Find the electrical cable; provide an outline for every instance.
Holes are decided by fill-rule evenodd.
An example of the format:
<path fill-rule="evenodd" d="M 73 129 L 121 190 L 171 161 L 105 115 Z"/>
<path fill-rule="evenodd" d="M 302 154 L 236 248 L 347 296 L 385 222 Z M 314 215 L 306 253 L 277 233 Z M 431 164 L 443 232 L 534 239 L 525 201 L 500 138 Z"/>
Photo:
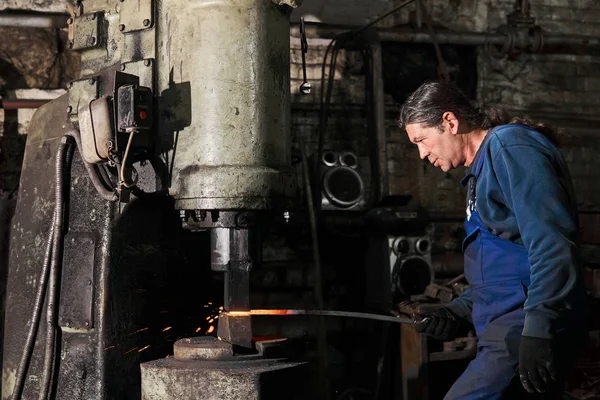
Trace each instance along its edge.
<path fill-rule="evenodd" d="M 96 166 L 87 162 L 81 157 L 84 165 L 87 171 L 91 181 L 94 187 L 101 198 L 108 201 L 118 201 L 118 196 L 115 189 L 109 189 L 106 187 L 107 183 L 103 182 L 99 174 Z M 77 130 L 70 130 L 64 134 L 71 137 L 75 140 L 80 155 L 82 155 L 82 151 L 80 135 Z"/>
<path fill-rule="evenodd" d="M 100 178 L 103 180 L 104 184 L 108 187 L 112 187 L 112 182 L 105 164 L 104 164 L 96 166 L 99 173 Z"/>
<path fill-rule="evenodd" d="M 43 265 L 34 302 L 34 306 L 29 328 L 24 347 L 23 352 L 15 378 L 15 384 L 11 400 L 20 400 L 23 392 L 26 375 L 29 367 L 41 316 L 41 313 L 44 303 L 51 263 L 56 213 L 54 213 L 47 241 Z"/>
<path fill-rule="evenodd" d="M 47 306 L 46 320 L 47 324 L 46 333 L 46 344 L 42 380 L 39 395 L 39 400 L 47 400 L 51 385 L 51 381 L 56 350 L 56 335 L 58 311 L 58 300 L 60 280 L 61 261 L 63 241 L 65 190 L 64 184 L 65 172 L 65 168 L 71 168 L 65 162 L 67 158 L 72 159 L 72 157 L 65 156 L 68 152 L 73 150 L 72 143 L 73 139 L 69 136 L 64 136 L 61 140 L 61 144 L 57 153 L 55 174 L 55 210 L 53 236 L 52 255 L 50 266 L 47 295 Z"/>
<path fill-rule="evenodd" d="M 417 0 L 417 7 L 419 7 L 424 17 L 430 36 L 431 36 L 435 52 L 438 63 L 438 75 L 446 82 L 450 82 L 450 77 L 448 69 L 442 55 L 438 40 L 433 27 L 433 22 L 431 16 L 422 1 L 423 0 Z"/>

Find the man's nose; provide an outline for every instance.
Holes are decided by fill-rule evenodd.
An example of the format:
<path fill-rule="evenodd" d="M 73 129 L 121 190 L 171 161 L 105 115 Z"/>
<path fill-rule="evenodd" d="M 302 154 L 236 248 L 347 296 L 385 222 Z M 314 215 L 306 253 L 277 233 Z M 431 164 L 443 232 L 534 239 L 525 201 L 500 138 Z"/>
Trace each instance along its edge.
<path fill-rule="evenodd" d="M 422 147 L 423 146 L 419 146 L 418 148 L 419 150 L 419 154 L 421 159 L 423 159 L 427 158 L 430 154 L 430 152 Z"/>

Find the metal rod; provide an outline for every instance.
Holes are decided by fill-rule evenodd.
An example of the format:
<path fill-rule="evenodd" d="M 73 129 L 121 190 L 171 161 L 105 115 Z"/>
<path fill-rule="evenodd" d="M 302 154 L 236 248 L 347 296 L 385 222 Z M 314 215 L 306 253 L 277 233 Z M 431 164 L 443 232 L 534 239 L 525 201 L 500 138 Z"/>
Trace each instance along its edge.
<path fill-rule="evenodd" d="M 27 28 L 66 28 L 69 15 L 67 14 L 52 13 L 36 14 L 20 13 L 4 12 L 0 12 L 0 26 L 7 26 Z"/>
<path fill-rule="evenodd" d="M 233 311 L 227 313 L 231 316 L 264 315 L 262 316 L 294 316 L 301 315 L 324 316 L 355 318 L 375 320 L 405 324 L 416 325 L 426 321 L 426 318 L 419 320 L 407 318 L 369 313 L 331 310 L 311 310 L 289 309 L 257 309 L 244 312 Z"/>
<path fill-rule="evenodd" d="M 38 108 L 51 101 L 51 99 L 20 99 L 10 100 L 0 99 L 0 108 L 8 110 L 20 109 L 27 108 Z"/>

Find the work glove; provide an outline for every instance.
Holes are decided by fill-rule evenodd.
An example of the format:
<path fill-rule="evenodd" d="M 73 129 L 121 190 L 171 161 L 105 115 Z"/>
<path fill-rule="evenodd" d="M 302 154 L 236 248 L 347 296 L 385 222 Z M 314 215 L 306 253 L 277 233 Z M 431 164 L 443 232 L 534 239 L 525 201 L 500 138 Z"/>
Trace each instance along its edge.
<path fill-rule="evenodd" d="M 522 384 L 525 390 L 532 394 L 537 392 L 542 393 L 547 392 L 549 388 L 555 385 L 557 381 L 554 346 L 552 339 L 539 338 L 526 336 L 522 336 L 519 347 L 519 376 Z"/>
<path fill-rule="evenodd" d="M 469 325 L 467 321 L 457 316 L 448 309 L 446 308 L 442 308 L 426 314 L 426 319 L 422 322 L 416 325 L 417 332 L 426 334 L 438 340 L 447 341 L 455 339 L 460 332 L 468 330 L 464 328 Z"/>

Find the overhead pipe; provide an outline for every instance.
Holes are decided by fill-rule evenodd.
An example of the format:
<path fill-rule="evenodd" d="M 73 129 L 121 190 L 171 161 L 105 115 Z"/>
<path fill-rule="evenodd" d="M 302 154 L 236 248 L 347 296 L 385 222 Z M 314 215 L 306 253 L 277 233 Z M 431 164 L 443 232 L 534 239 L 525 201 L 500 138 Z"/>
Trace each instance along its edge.
<path fill-rule="evenodd" d="M 568 35 L 548 34 L 536 29 L 531 35 L 526 31 L 507 29 L 503 32 L 488 33 L 482 32 L 459 32 L 439 31 L 435 33 L 436 41 L 440 44 L 480 46 L 487 45 L 501 46 L 510 49 L 516 47 L 521 50 L 529 48 L 541 50 L 545 47 L 554 46 L 561 46 L 570 47 L 579 46 L 600 48 L 600 37 L 577 35 Z M 382 42 L 412 43 L 433 43 L 433 39 L 428 32 L 407 27 L 395 29 L 384 29 L 377 30 Z M 337 34 L 353 29 L 349 27 L 334 27 L 321 24 L 311 24 L 306 26 L 306 35 L 310 38 L 334 38 Z M 298 28 L 294 25 L 291 30 L 292 36 L 298 36 Z"/>
<path fill-rule="evenodd" d="M 28 28 L 56 28 L 61 29 L 67 27 L 67 21 L 70 16 L 68 14 L 54 13 L 24 13 L 4 12 L 0 12 L 0 26 Z"/>
<path fill-rule="evenodd" d="M 18 99 L 10 100 L 0 99 L 0 109 L 11 110 L 27 108 L 38 108 L 51 101 L 51 99 Z"/>

